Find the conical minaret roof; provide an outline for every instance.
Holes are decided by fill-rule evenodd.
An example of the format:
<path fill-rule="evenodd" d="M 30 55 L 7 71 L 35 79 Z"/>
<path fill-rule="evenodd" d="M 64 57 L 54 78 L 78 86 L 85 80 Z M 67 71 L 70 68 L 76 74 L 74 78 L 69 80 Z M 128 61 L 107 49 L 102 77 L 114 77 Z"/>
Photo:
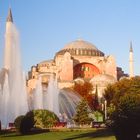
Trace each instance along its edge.
<path fill-rule="evenodd" d="M 133 52 L 132 43 L 131 41 L 130 44 L 130 52 Z"/>
<path fill-rule="evenodd" d="M 11 8 L 9 8 L 7 19 L 7 22 L 13 22 L 12 11 L 11 13 Z"/>

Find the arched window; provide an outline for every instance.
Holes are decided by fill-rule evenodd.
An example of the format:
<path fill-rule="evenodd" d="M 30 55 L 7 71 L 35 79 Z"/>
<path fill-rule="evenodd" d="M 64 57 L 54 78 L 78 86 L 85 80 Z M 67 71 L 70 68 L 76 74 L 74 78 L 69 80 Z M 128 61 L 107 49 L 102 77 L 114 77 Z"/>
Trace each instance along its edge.
<path fill-rule="evenodd" d="M 88 63 L 79 63 L 81 64 L 77 64 L 74 68 L 74 79 L 79 77 L 79 76 L 83 78 L 89 78 L 87 79 L 91 78 L 96 75 L 100 74 L 100 72 L 98 68 L 98 67 L 95 66 L 95 65 Z"/>

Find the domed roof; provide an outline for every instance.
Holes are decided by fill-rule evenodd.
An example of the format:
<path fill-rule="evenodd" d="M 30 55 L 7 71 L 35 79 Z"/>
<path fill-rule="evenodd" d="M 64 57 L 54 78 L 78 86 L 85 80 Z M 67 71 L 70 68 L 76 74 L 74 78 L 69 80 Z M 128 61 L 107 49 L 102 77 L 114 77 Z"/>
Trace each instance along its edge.
<path fill-rule="evenodd" d="M 40 62 L 39 65 L 42 64 L 53 63 L 54 60 L 52 59 L 48 60 L 45 60 Z"/>
<path fill-rule="evenodd" d="M 98 83 L 103 84 L 111 84 L 116 82 L 118 80 L 114 79 L 116 78 L 112 76 L 107 74 L 100 74 L 98 75 L 97 75 L 90 80 L 91 83 L 96 84 L 100 84 Z"/>
<path fill-rule="evenodd" d="M 69 52 L 71 55 L 75 55 L 88 56 L 104 56 L 104 53 L 97 49 L 96 46 L 86 41 L 79 39 L 77 40 L 72 42 L 66 45 L 63 49 L 56 53 L 56 55 L 64 55 L 65 52 Z"/>
<path fill-rule="evenodd" d="M 72 42 L 66 45 L 63 49 L 89 49 L 98 50 L 95 45 L 92 44 L 86 41 L 79 39 L 77 40 Z"/>

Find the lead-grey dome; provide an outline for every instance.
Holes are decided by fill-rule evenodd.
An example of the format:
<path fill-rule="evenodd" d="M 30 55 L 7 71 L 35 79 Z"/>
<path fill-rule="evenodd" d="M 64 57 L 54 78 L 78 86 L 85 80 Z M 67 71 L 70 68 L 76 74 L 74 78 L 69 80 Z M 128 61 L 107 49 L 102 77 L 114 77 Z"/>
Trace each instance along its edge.
<path fill-rule="evenodd" d="M 72 42 L 66 45 L 63 49 L 89 49 L 98 50 L 95 45 L 92 44 L 86 41 L 79 39 L 77 40 Z"/>
<path fill-rule="evenodd" d="M 117 82 L 116 78 L 110 75 L 106 74 L 100 74 L 98 75 L 97 75 L 90 80 L 90 82 L 96 85 L 105 86 L 109 84 L 113 84 L 113 83 Z"/>
<path fill-rule="evenodd" d="M 80 39 L 81 40 L 77 40 L 67 44 L 63 49 L 56 53 L 56 55 L 62 55 L 66 52 L 68 52 L 72 55 L 76 55 L 91 56 L 104 56 L 104 53 L 97 49 L 96 46 L 91 43 Z"/>

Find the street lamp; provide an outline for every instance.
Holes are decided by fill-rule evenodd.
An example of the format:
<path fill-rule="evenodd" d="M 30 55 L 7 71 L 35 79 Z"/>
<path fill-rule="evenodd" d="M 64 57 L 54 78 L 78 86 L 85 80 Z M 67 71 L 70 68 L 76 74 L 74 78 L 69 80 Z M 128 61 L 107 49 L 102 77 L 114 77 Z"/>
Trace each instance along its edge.
<path fill-rule="evenodd" d="M 104 109 L 105 113 L 105 121 L 107 118 L 107 101 L 106 100 L 104 101 L 105 107 L 105 111 Z"/>

